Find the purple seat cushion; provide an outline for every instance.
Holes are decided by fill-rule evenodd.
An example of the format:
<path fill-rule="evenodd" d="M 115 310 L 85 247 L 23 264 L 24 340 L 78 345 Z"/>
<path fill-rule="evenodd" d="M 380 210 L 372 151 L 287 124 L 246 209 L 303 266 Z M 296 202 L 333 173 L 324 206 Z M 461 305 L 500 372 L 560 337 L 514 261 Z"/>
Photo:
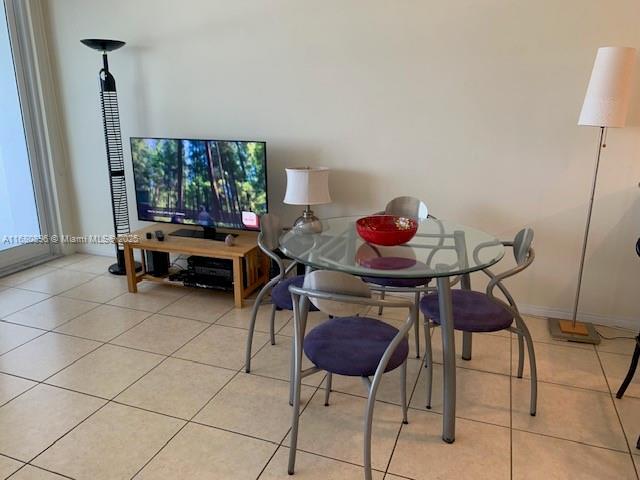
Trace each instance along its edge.
<path fill-rule="evenodd" d="M 320 369 L 337 374 L 351 376 L 373 376 L 384 352 L 398 332 L 396 328 L 379 320 L 367 317 L 352 316 L 335 318 L 326 321 L 311 330 L 306 336 L 304 342 L 304 351 L 307 357 Z M 407 359 L 409 348 L 406 336 L 400 343 L 391 357 L 385 371 L 390 371 L 401 365 Z"/>
<path fill-rule="evenodd" d="M 272 289 L 271 294 L 272 301 L 276 306 L 278 308 L 282 310 L 293 310 L 291 294 L 289 291 L 289 286 L 294 285 L 301 288 L 303 285 L 304 279 L 304 275 L 298 275 L 300 276 L 289 277 L 280 282 Z M 309 311 L 315 311 L 319 310 L 312 304 L 310 304 Z"/>
<path fill-rule="evenodd" d="M 456 330 L 471 332 L 491 332 L 506 329 L 512 324 L 513 318 L 509 311 L 483 293 L 469 290 L 452 290 L 452 299 L 454 326 Z M 440 324 L 438 294 L 428 294 L 423 297 L 420 303 L 420 310 L 436 324 Z"/>
<path fill-rule="evenodd" d="M 365 282 L 377 285 L 383 286 L 405 288 L 410 288 L 427 285 L 431 279 L 426 277 L 418 278 L 395 278 L 373 277 L 368 277 L 361 277 Z"/>

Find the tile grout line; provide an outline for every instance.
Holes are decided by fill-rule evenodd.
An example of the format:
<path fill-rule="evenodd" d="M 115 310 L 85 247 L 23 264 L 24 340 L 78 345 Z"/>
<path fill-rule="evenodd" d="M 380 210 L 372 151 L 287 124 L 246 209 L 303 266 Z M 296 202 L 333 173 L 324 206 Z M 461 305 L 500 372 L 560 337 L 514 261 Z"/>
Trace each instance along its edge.
<path fill-rule="evenodd" d="M 391 452 L 385 468 L 383 476 L 383 480 L 390 474 L 389 469 L 391 465 L 400 436 L 405 425 L 403 421 L 401 421 Z M 416 391 L 422 372 L 423 366 L 423 360 L 419 358 L 419 371 L 410 394 L 407 399 L 407 411 Z M 402 408 L 402 405 L 399 406 Z"/>
<path fill-rule="evenodd" d="M 68 435 L 73 430 L 107 406 L 112 401 L 108 400 L 105 403 L 78 423 L 72 427 L 59 437 L 52 443 L 28 461 L 26 464 L 41 468 L 36 465 L 32 465 L 32 462 L 38 457 L 48 450 L 60 440 Z M 49 379 L 77 362 L 81 359 L 94 352 L 106 344 L 106 342 L 97 342 L 101 345 L 81 356 L 70 364 L 50 375 L 29 389 L 12 399 L 12 401 L 41 384 L 45 384 L 57 388 L 62 388 L 44 383 Z M 134 382 L 130 384 L 124 389 L 112 398 L 116 397 L 121 393 L 146 375 L 146 373 Z M 183 297 L 178 297 L 174 302 L 178 300 Z M 127 331 L 135 327 L 135 325 L 128 329 Z M 101 398 L 94 395 L 88 395 L 94 397 Z M 75 392 L 81 394 L 86 394 L 82 392 Z M 165 359 L 158 363 L 163 363 Z M 52 472 L 56 474 L 60 472 Z"/>
<path fill-rule="evenodd" d="M 636 467 L 635 462 L 633 455 L 634 455 L 628 438 L 627 432 L 625 431 L 623 423 L 615 401 L 613 391 L 611 390 L 611 386 L 605 372 L 599 353 L 596 348 L 596 355 L 598 359 L 600 367 L 606 383 L 609 390 L 609 395 L 621 430 L 625 440 L 630 458 L 636 474 L 636 479 L 640 479 L 640 476 Z"/>
<path fill-rule="evenodd" d="M 238 329 L 243 330 L 247 330 L 243 328 L 227 325 L 217 323 L 232 310 L 233 310 L 233 306 L 231 308 L 219 316 L 215 321 L 211 323 L 187 317 L 180 316 L 176 315 L 168 315 L 174 317 L 179 318 L 197 321 L 211 325 L 213 324 L 225 327 Z M 577 388 L 595 392 L 606 393 L 601 390 L 598 390 L 586 387 L 582 387 L 573 385 L 561 384 L 562 383 L 550 382 L 541 380 L 537 381 L 554 385 L 571 387 L 572 388 Z M 193 293 L 192 291 L 191 293 L 187 293 L 177 298 L 172 302 L 164 307 L 158 312 L 151 312 L 144 320 L 155 314 L 159 314 L 166 315 L 161 313 L 160 312 L 179 300 Z M 490 374 L 501 375 L 505 376 L 508 374 L 497 372 L 468 367 L 462 366 L 457 366 L 457 368 L 460 368 L 482 372 Z M 119 308 L 126 308 L 131 310 L 142 311 L 149 313 L 149 312 L 145 310 L 141 310 L 129 307 L 125 307 L 111 304 L 107 303 L 102 303 L 99 305 L 104 305 L 113 306 Z M 58 332 L 54 330 L 47 330 L 47 332 L 51 331 L 55 333 L 81 338 L 88 339 L 88 338 L 70 334 L 67 334 L 63 332 Z M 291 338 L 291 337 L 285 334 L 280 333 L 286 326 L 289 322 L 291 318 L 278 330 L 277 334 Z M 74 319 L 71 319 L 55 327 L 58 328 L 69 322 Z M 141 349 L 137 349 L 143 351 L 150 353 L 155 353 L 157 352 L 152 352 Z M 118 297 L 126 294 L 127 292 L 124 293 L 113 298 L 118 298 Z M 110 343 L 117 336 L 107 342 L 105 343 Z M 581 350 L 590 351 L 587 349 L 579 349 Z M 135 347 L 126 347 L 127 348 L 131 348 L 136 349 Z M 503 338 L 509 338 L 511 337 L 506 337 L 500 336 Z M 16 324 L 18 325 L 25 326 L 22 324 Z M 563 347 L 565 345 L 557 345 Z M 32 328 L 38 328 L 36 327 L 29 327 Z M 98 303 L 97 301 L 92 303 Z M 29 307 L 23 307 L 28 309 Z M 6 321 L 5 319 L 0 321 Z M 538 343 L 544 343 L 543 341 Z M 570 348 L 576 348 L 575 346 Z M 612 353 L 611 351 L 606 353 Z M 46 298 L 42 301 L 47 300 Z M 15 323 L 13 322 L 7 322 L 10 323 Z M 17 346 L 13 349 L 18 348 Z M 92 338 L 88 340 L 93 340 Z M 621 353 L 617 355 L 622 355 Z M 179 356 L 175 358 L 180 358 Z M 433 363 L 438 363 L 437 361 Z M 25 344 L 19 345 L 21 346 Z M 121 346 L 125 346 L 121 345 L 118 345 Z M 18 313 L 17 312 L 12 313 Z M 30 343 L 29 342 L 24 343 Z"/>
<path fill-rule="evenodd" d="M 53 333 L 75 338 L 79 338 L 97 343 L 101 343 L 97 347 L 82 355 L 64 367 L 56 371 L 42 380 L 36 380 L 31 378 L 5 372 L 1 372 L 1 373 L 30 381 L 35 383 L 31 387 L 1 404 L 0 403 L 0 408 L 24 394 L 42 384 L 58 387 L 57 385 L 46 383 L 50 378 L 56 375 L 85 357 L 89 355 L 108 343 L 92 339 L 88 339 L 71 335 L 64 334 L 53 330 L 47 330 L 42 334 L 23 344 L 25 345 L 49 333 Z M 83 313 L 79 314 L 54 328 L 57 328 L 85 314 L 95 310 L 101 306 L 97 304 L 97 306 Z M 132 326 L 123 333 L 133 328 L 143 321 L 144 319 Z M 0 357 L 10 352 L 4 352 Z M 146 352 L 150 354 L 154 352 Z M 75 392 L 78 393 L 85 393 L 83 392 Z"/>
<path fill-rule="evenodd" d="M 44 331 L 44 333 L 20 345 L 0 354 L 0 357 L 48 333 L 61 333 L 54 330 L 60 327 L 79 317 L 96 309 L 103 305 L 109 305 L 105 302 L 96 302 L 67 297 L 63 297 L 62 294 L 72 289 L 88 283 L 98 277 L 98 274 L 95 277 L 68 289 L 62 291 L 56 294 L 52 294 L 44 292 L 39 292 L 23 289 L 20 290 L 36 293 L 42 293 L 50 296 L 39 301 L 21 308 L 6 315 L 0 318 L 0 322 L 3 322 L 28 328 L 30 328 Z M 56 297 L 59 297 L 72 300 L 96 304 L 94 307 L 63 322 L 51 329 L 46 329 L 23 324 L 7 320 L 7 317 L 23 311 L 27 309 Z M 36 279 L 47 274 L 45 273 L 21 283 Z M 118 295 L 107 301 L 110 301 L 122 295 Z M 63 270 L 63 268 L 58 268 L 55 270 Z M 17 287 L 9 287 L 13 289 Z"/>
<path fill-rule="evenodd" d="M 512 424 L 513 406 L 512 401 L 513 403 L 512 394 L 512 387 L 513 375 L 512 377 L 513 370 L 513 366 L 511 361 L 510 364 L 510 400 L 510 430 L 513 431 L 513 430 L 526 432 L 525 430 L 514 429 Z M 203 333 L 209 329 L 211 325 L 216 324 L 219 326 L 226 326 L 230 328 L 236 328 L 243 329 L 241 327 L 237 327 L 226 325 L 218 324 L 219 321 L 228 313 L 233 309 L 231 308 L 230 310 L 223 314 L 218 317 L 218 319 L 211 324 L 201 332 L 194 337 L 192 338 L 194 338 Z M 608 392 L 603 392 L 599 390 L 595 390 L 587 388 L 571 386 L 571 385 L 558 384 L 551 382 L 541 382 L 543 383 L 547 383 L 564 387 L 575 388 L 592 391 L 602 393 L 606 393 Z M 165 357 L 158 365 L 150 370 L 144 374 L 130 385 L 125 388 L 125 390 L 135 383 L 137 382 L 149 373 L 155 368 L 162 363 L 168 358 L 180 358 L 178 357 L 174 357 L 172 353 L 171 355 Z M 29 307 L 41 302 L 52 298 L 56 296 L 61 296 L 62 292 L 60 294 L 52 295 L 51 296 L 33 304 L 18 310 L 14 312 L 11 313 L 15 313 Z M 601 448 L 609 450 L 617 451 L 619 450 L 609 449 L 605 447 L 601 447 L 587 444 L 580 442 L 572 441 L 574 440 L 562 439 L 564 440 L 585 445 L 587 445 L 591 446 L 595 448 Z M 284 323 L 277 332 L 279 335 L 286 336 L 284 333 L 281 333 L 289 322 L 290 320 L 290 319 Z M 19 346 L 21 346 L 29 342 L 38 338 L 48 332 L 52 332 L 62 334 L 62 332 L 56 332 L 53 330 L 45 330 L 43 334 L 38 336 L 33 339 L 28 341 L 21 345 Z M 146 319 L 155 314 L 159 314 L 161 312 L 146 312 L 150 314 L 148 315 L 143 319 L 135 325 L 130 328 L 134 327 Z M 282 444 L 284 440 L 285 439 L 282 440 L 278 446 L 278 447 L 272 456 L 270 460 L 267 461 L 267 463 L 263 469 L 263 471 L 273 458 L 278 450 Z M 467 369 L 472 370 L 488 373 L 492 373 L 498 375 L 505 375 L 500 373 L 492 372 L 488 372 L 481 370 L 470 368 Z M 317 386 L 316 386 L 311 398 L 321 389 L 321 384 Z M 90 310 L 89 311 L 93 310 L 101 305 L 109 305 L 111 304 L 96 302 L 92 302 L 94 303 L 98 303 L 98 305 Z M 419 380 L 419 374 L 418 376 L 412 392 L 412 397 L 415 392 L 416 387 Z M 605 378 L 607 382 L 607 386 L 609 395 L 611 396 L 611 388 L 609 385 L 608 379 L 606 379 L 606 375 L 605 374 Z M 181 296 L 181 297 L 176 298 L 173 303 L 185 297 L 186 296 L 190 295 L 190 293 L 186 293 L 186 294 Z M 536 435 L 546 436 L 554 438 L 561 438 L 542 434 L 538 434 L 534 432 L 527 432 Z M 345 392 L 341 392 L 337 389 L 336 391 L 346 395 L 351 395 L 356 397 L 363 398 L 356 395 L 355 395 Z M 260 348 L 257 350 L 256 354 L 260 352 L 265 348 L 268 343 L 268 342 Z M 126 308 L 132 310 L 139 310 L 134 308 L 121 306 L 113 305 L 119 308 Z M 601 360 L 599 356 L 599 353 L 596 348 L 596 353 L 600 362 L 601 369 L 603 369 Z M 241 366 L 240 370 L 236 371 L 236 375 L 233 376 L 229 381 L 230 381 L 234 378 L 241 372 L 242 368 Z M 273 379 L 275 380 L 286 381 L 286 380 L 276 378 L 272 377 L 265 376 L 263 377 Z M 65 322 L 54 328 L 58 328 L 63 325 L 73 320 L 74 319 L 70 319 Z M 224 386 L 219 389 L 214 396 L 218 394 L 222 389 L 224 389 L 229 382 L 227 382 Z M 197 319 L 193 319 L 186 317 L 182 317 L 178 315 L 174 316 L 180 318 L 185 318 L 198 321 Z M 187 419 L 187 424 L 189 423 L 193 423 L 201 425 L 205 425 L 204 424 L 200 424 L 197 422 L 192 422 L 188 420 Z M 618 415 L 618 419 L 621 425 L 622 427 L 622 425 L 619 414 L 616 408 L 616 412 Z M 98 277 L 95 277 L 84 283 L 88 283 L 96 279 Z M 119 403 L 113 399 L 112 400 L 108 400 L 107 403 L 111 402 L 115 403 Z M 615 352 L 604 352 L 607 353 L 611 353 L 619 355 L 623 355 L 624 354 L 619 354 Z M 45 383 L 48 378 L 51 378 L 49 377 L 41 382 L 38 382 L 38 384 L 43 383 Z M 201 363 L 199 362 L 187 359 L 183 360 L 190 361 L 196 363 Z M 345 463 L 349 463 L 347 462 L 343 462 L 342 460 L 334 459 L 334 460 Z M 107 344 L 109 344 L 110 341 L 106 342 L 103 342 L 102 345 Z M 314 455 L 321 456 L 316 454 L 312 452 L 306 452 Z M 134 348 L 130 347 L 120 346 L 123 348 L 131 348 L 135 350 Z M 213 397 L 204 405 L 206 406 L 213 398 Z M 161 414 L 158 412 L 154 412 L 151 410 L 147 410 L 150 412 Z M 228 430 L 234 433 L 242 434 L 238 432 L 234 432 L 230 430 Z M 225 368 L 223 367 L 215 366 L 213 367 L 220 368 Z M 87 354 L 87 355 L 91 353 L 96 350 L 92 350 L 92 351 Z M 117 298 L 122 295 L 117 295 L 119 296 L 117 296 L 113 298 Z M 54 375 L 60 372 L 61 370 L 53 374 Z M 207 425 L 208 426 L 212 428 L 216 428 L 218 427 L 214 427 Z M 140 407 L 130 406 L 134 408 L 138 408 Z M 163 309 L 168 307 L 170 304 L 165 307 L 163 307 Z M 511 348 L 513 348 L 512 341 L 511 343 Z M 547 343 L 545 342 L 535 342 L 538 343 Z M 268 441 L 269 440 L 259 439 L 264 441 Z M 12 375 L 21 378 L 23 378 L 16 375 Z M 210 364 L 202 363 L 205 365 L 209 365 Z M 192 339 L 185 343 L 185 344 L 192 340 L 194 339 Z M 472 421 L 476 421 L 478 420 L 474 420 L 468 419 Z M 479 422 L 482 423 L 489 423 L 487 422 Z M 13 323 L 8 321 L 7 321 L 7 323 Z M 627 446 L 629 446 L 629 444 L 627 441 Z M 79 262 L 83 261 L 84 260 L 79 260 Z M 77 286 L 75 287 L 70 287 L 73 288 L 77 288 Z M 15 287 L 8 287 L 11 288 L 17 288 Z M 59 388 L 65 388 L 63 387 L 56 387 Z M 62 269 L 64 267 L 62 267 L 58 269 Z M 112 301 L 114 299 L 112 299 L 108 301 Z M 614 403 L 614 409 L 615 407 L 615 401 Z M 28 279 L 24 282 L 29 281 Z M 68 297 L 62 297 L 65 298 L 70 298 Z M 85 338 L 83 337 L 77 337 L 80 338 Z M 13 349 L 18 348 L 17 346 Z M 151 353 L 156 353 L 154 352 L 148 352 Z M 18 396 L 22 395 L 23 394 L 19 394 Z M 82 392 L 77 392 L 80 393 L 84 393 Z M 170 417 L 173 418 L 177 418 L 175 417 Z M 35 467 L 38 468 L 42 468 L 40 467 Z M 207 323 L 209 322 L 205 322 L 203 323 Z M 29 328 L 33 328 L 35 327 L 31 327 Z M 74 363 L 76 362 L 72 362 L 72 364 Z M 463 368 L 465 367 L 461 367 L 459 368 Z M 259 375 L 257 376 L 261 376 L 263 375 Z M 34 385 L 34 387 L 36 386 L 38 385 Z M 5 404 L 7 403 L 9 402 L 5 402 Z M 304 408 L 306 408 L 307 404 Z M 412 408 L 414 407 L 410 407 L 408 408 Z M 431 413 L 435 413 L 437 412 L 433 412 Z M 397 439 L 396 437 L 396 441 L 397 443 Z M 310 398 L 309 403 L 311 400 Z M 33 277 L 36 278 L 38 277 Z M 76 318 L 78 317 L 73 317 Z M 74 335 L 69 335 L 72 336 Z M 115 338 L 118 336 L 114 337 Z M 549 344 L 552 345 L 554 344 Z M 9 352 L 4 352 L 7 353 Z M 81 357 L 82 358 L 85 356 Z M 228 369 L 231 370 L 233 369 Z M 603 372 L 604 374 L 604 369 Z M 10 375 L 12 374 L 7 374 Z M 23 392 L 24 393 L 27 391 Z M 97 397 L 100 398 L 102 397 Z M 125 405 L 127 404 L 122 404 Z M 463 417 L 458 417 L 461 418 Z M 220 429 L 223 430 L 225 429 Z M 626 434 L 625 437 L 626 439 Z M 254 437 L 257 438 L 259 437 Z M 329 458 L 331 457 L 326 457 Z M 388 470 L 388 465 L 387 468 Z"/>
<path fill-rule="evenodd" d="M 161 313 L 157 312 L 149 312 L 145 310 L 132 309 L 132 308 L 115 305 L 104 302 L 92 302 L 86 301 L 89 303 L 95 303 L 94 307 L 86 311 L 74 316 L 50 329 L 45 329 L 41 327 L 35 327 L 19 323 L 4 319 L 0 319 L 0 323 L 6 323 L 39 330 L 43 332 L 43 333 L 7 351 L 0 354 L 1 357 L 37 339 L 49 333 L 53 333 L 66 336 L 100 343 L 113 345 L 125 348 L 129 348 L 148 353 L 158 354 L 159 353 L 116 344 L 111 342 L 138 325 L 152 316 Z M 107 341 L 97 340 L 93 339 L 55 330 L 63 326 L 85 314 L 93 311 L 102 306 L 109 306 L 144 312 L 149 314 L 138 322 L 120 333 L 116 335 Z M 10 315 L 17 313 L 43 302 L 51 299 L 55 297 L 59 297 L 65 292 L 76 287 L 73 287 L 58 294 L 54 294 L 40 301 L 17 310 L 9 314 Z M 206 324 L 210 326 L 216 323 L 214 322 L 210 323 L 204 321 L 177 316 L 167 315 L 176 318 L 191 320 Z M 160 311 L 165 309 L 179 300 L 190 294 L 189 292 L 175 299 L 160 310 Z M 26 377 L 22 377 L 5 372 L 1 372 L 10 375 L 15 376 L 40 383 L 42 383 L 52 376 L 50 376 L 42 381 L 33 380 Z M 73 365 L 76 361 L 93 352 L 95 349 L 80 357 L 66 367 Z M 220 316 L 217 320 L 231 311 L 233 306 L 223 313 Z M 125 292 L 125 293 L 118 295 L 107 301 L 108 302 L 130 292 Z M 67 297 L 60 297 L 62 298 L 69 298 L 70 300 L 83 301 L 78 299 Z M 56 371 L 53 375 L 59 373 L 63 369 Z M 90 280 L 77 286 L 80 286 L 93 280 Z M 7 403 L 5 401 L 0 407 Z M 207 327 L 200 334 L 209 328 Z M 175 350 L 171 355 L 176 352 Z"/>
<path fill-rule="evenodd" d="M 53 474 L 60 477 L 65 478 L 72 480 L 76 480 L 75 478 L 70 476 L 41 467 L 27 463 L 23 463 L 23 465 L 21 465 L 19 469 L 12 473 L 7 479 L 8 480 L 12 478 L 16 475 L 22 470 L 26 468 L 28 466 L 32 468 L 34 468 L 38 470 L 42 470 Z"/>
<path fill-rule="evenodd" d="M 596 445 L 577 440 L 560 437 L 553 435 L 525 430 L 517 427 L 512 429 L 514 430 L 512 431 L 524 433 L 537 436 L 559 440 L 593 448 L 595 448 L 612 452 L 627 454 L 628 451 L 600 445 Z"/>
<path fill-rule="evenodd" d="M 271 462 L 275 457 L 277 453 L 284 445 L 283 445 L 286 439 L 289 435 L 291 430 L 290 426 L 278 444 L 276 448 L 270 457 L 266 462 L 261 470 L 257 475 L 256 480 L 258 480 L 262 475 Z M 314 398 L 321 387 L 323 382 L 321 382 L 315 389 L 310 396 L 308 401 L 301 407 L 298 417 L 300 422 L 300 418 L 306 409 L 311 403 Z M 289 449 L 292 447 L 288 447 L 284 447 Z"/>
<path fill-rule="evenodd" d="M 199 423 L 192 421 L 227 385 L 241 373 L 244 368 L 244 362 L 233 376 L 218 389 L 209 399 L 205 404 L 201 407 L 186 421 L 184 425 L 180 428 L 162 445 L 158 451 L 153 454 L 149 460 L 142 465 L 133 475 L 131 479 L 135 477 L 161 453 L 175 437 L 191 423 L 197 424 Z M 266 346 L 266 342 L 261 348 L 257 350 L 254 356 L 258 354 Z M 195 338 L 209 329 L 207 328 L 194 337 Z M 208 425 L 200 424 L 212 428 L 218 428 L 216 427 L 212 427 Z"/>
<path fill-rule="evenodd" d="M 340 463 L 342 463 L 358 467 L 363 468 L 363 464 L 359 464 L 341 459 L 303 449 L 298 447 L 297 451 L 310 455 L 326 459 Z M 309 399 L 305 405 L 301 407 L 300 416 L 311 403 L 312 400 L 317 392 L 323 389 L 323 381 L 316 387 L 310 387 L 316 389 Z M 289 434 L 291 429 L 290 428 L 284 436 L 278 448 L 278 449 L 282 447 L 288 449 L 291 447 L 283 444 Z M 378 469 L 372 468 L 375 472 L 384 473 L 383 471 Z M 400 476 L 401 478 L 405 478 L 408 480 L 413 480 L 408 477 Z M 277 451 L 273 453 L 275 457 Z M 265 469 L 269 465 L 265 465 Z M 342 392 L 335 392 L 342 394 Z M 331 391 L 334 392 L 333 388 Z M 264 468 L 262 473 L 264 472 Z"/>

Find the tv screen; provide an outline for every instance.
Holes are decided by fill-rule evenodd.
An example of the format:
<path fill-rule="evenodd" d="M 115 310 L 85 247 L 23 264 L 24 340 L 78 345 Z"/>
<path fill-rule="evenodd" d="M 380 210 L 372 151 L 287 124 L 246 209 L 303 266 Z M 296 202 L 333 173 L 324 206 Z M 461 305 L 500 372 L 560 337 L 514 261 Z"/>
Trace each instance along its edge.
<path fill-rule="evenodd" d="M 266 143 L 254 141 L 208 140 L 131 137 L 131 146 L 138 215 L 140 220 L 202 226 L 210 228 L 223 227 L 235 229 L 259 229 L 259 215 L 267 213 Z"/>

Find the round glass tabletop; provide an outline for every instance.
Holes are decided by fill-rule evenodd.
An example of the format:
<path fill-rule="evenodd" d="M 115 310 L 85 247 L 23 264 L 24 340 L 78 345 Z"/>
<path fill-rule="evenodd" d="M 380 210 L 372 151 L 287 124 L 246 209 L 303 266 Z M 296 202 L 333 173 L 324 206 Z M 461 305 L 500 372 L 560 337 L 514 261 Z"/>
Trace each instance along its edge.
<path fill-rule="evenodd" d="M 356 221 L 363 216 L 333 218 L 322 220 L 322 233 L 302 233 L 292 230 L 285 233 L 280 239 L 280 249 L 287 256 L 304 264 L 317 269 L 329 269 L 364 276 L 391 278 L 442 277 L 462 274 L 484 269 L 498 262 L 504 255 L 504 247 L 498 239 L 477 229 L 443 220 L 432 218 L 419 221 L 416 235 L 407 243 L 392 247 L 375 245 L 365 242 L 356 232 Z"/>

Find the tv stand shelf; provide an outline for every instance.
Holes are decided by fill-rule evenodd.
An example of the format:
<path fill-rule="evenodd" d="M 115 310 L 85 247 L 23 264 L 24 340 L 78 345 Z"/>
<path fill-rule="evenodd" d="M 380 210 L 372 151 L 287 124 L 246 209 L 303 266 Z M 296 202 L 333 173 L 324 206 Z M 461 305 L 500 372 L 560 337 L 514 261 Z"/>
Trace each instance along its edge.
<path fill-rule="evenodd" d="M 137 284 L 143 280 L 149 280 L 174 285 L 181 285 L 180 282 L 171 281 L 167 278 L 154 277 L 146 273 L 145 254 L 142 255 L 143 270 L 136 273 L 134 265 L 134 250 L 139 248 L 144 254 L 145 250 L 178 254 L 184 254 L 232 260 L 233 268 L 234 301 L 236 307 L 241 308 L 243 304 L 243 300 L 268 280 L 269 268 L 269 260 L 259 249 L 257 245 L 257 232 L 235 231 L 219 229 L 218 233 L 235 234 L 235 245 L 227 246 L 224 242 L 205 238 L 178 236 L 170 235 L 175 230 L 187 229 L 200 230 L 199 228 L 186 225 L 160 224 L 154 224 L 135 231 L 128 235 L 118 239 L 124 247 L 125 262 L 126 266 L 128 290 L 133 293 L 137 293 Z M 158 229 L 164 233 L 165 239 L 161 242 L 155 238 L 155 233 Z M 146 237 L 147 233 L 153 234 L 151 240 Z"/>

